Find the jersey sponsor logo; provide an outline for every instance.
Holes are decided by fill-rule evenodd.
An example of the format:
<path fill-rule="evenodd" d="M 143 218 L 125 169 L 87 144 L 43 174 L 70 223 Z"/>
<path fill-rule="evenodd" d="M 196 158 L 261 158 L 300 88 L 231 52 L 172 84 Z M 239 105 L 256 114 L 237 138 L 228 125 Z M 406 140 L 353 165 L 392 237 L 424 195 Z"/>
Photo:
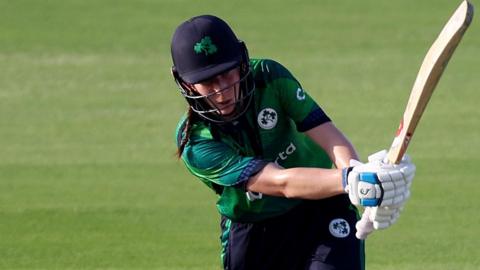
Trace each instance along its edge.
<path fill-rule="evenodd" d="M 284 151 L 280 152 L 275 160 L 275 162 L 278 166 L 279 164 L 279 160 L 285 160 L 287 159 L 289 155 L 293 154 L 296 149 L 296 146 L 291 142 Z"/>
<path fill-rule="evenodd" d="M 258 114 L 257 121 L 260 127 L 268 130 L 273 128 L 276 126 L 278 119 L 278 115 L 276 111 L 274 109 L 270 108 L 265 108 Z"/>
<path fill-rule="evenodd" d="M 301 101 L 305 100 L 306 96 L 304 90 L 302 88 L 298 88 L 297 91 L 296 96 L 299 101 Z"/>
<path fill-rule="evenodd" d="M 347 237 L 350 233 L 350 227 L 348 223 L 345 219 L 341 218 L 336 218 L 331 221 L 329 225 L 329 230 L 331 234 L 335 237 L 339 238 L 343 238 Z"/>

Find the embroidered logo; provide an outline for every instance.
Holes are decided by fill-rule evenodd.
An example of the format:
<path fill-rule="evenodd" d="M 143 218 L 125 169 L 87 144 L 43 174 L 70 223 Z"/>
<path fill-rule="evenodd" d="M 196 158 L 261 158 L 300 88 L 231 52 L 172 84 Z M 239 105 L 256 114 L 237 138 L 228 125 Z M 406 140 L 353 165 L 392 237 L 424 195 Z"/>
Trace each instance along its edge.
<path fill-rule="evenodd" d="M 217 48 L 215 44 L 214 44 L 209 36 L 206 36 L 199 41 L 201 42 L 196 43 L 194 47 L 194 50 L 196 54 L 205 53 L 206 56 L 213 54 L 217 52 Z"/>
<path fill-rule="evenodd" d="M 347 237 L 350 233 L 350 227 L 348 223 L 345 219 L 339 218 L 332 220 L 329 225 L 329 230 L 331 234 L 335 237 L 339 238 L 343 238 Z"/>
<path fill-rule="evenodd" d="M 276 125 L 278 120 L 278 116 L 276 111 L 274 109 L 270 108 L 265 108 L 258 114 L 257 121 L 260 127 L 268 130 L 274 128 Z"/>

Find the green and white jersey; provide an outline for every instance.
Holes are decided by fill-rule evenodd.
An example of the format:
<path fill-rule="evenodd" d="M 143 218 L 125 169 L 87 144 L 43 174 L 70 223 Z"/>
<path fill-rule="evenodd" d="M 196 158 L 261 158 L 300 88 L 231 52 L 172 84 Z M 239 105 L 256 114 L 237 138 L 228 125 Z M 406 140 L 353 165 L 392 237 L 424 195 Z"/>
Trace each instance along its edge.
<path fill-rule="evenodd" d="M 298 204 L 299 200 L 264 195 L 260 198 L 247 197 L 245 185 L 250 176 L 258 172 L 269 162 L 274 162 L 285 168 L 298 167 L 312 167 L 331 168 L 332 164 L 327 154 L 302 132 L 329 121 L 328 117 L 301 86 L 288 70 L 275 61 L 262 59 L 250 59 L 256 87 L 252 103 L 245 115 L 235 122 L 223 125 L 219 125 L 200 120 L 195 122 L 191 127 L 190 137 L 181 157 L 189 171 L 219 195 L 217 206 L 219 212 L 231 220 L 239 222 L 253 222 L 282 214 Z M 185 116 L 177 126 L 177 145 L 182 139 L 184 135 Z"/>

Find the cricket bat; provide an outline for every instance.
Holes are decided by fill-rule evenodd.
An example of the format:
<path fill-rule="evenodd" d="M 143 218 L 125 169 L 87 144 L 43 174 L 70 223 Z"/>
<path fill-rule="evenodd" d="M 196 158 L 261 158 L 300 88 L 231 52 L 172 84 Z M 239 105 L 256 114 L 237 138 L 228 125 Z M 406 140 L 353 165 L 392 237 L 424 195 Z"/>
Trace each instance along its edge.
<path fill-rule="evenodd" d="M 450 18 L 430 48 L 425 57 L 419 70 L 415 81 L 404 113 L 392 144 L 389 150 L 386 158 L 388 163 L 394 164 L 398 164 L 405 153 L 416 128 L 428 102 L 440 78 L 456 48 L 470 24 L 472 20 L 474 8 L 472 4 L 465 0 L 459 6 Z M 384 211 L 379 207 L 366 207 L 360 221 L 357 222 L 356 227 L 357 231 L 356 236 L 359 239 L 365 239 L 374 229 L 378 229 L 373 222 L 369 222 L 369 216 L 374 215 L 375 211 Z"/>
<path fill-rule="evenodd" d="M 414 84 L 404 113 L 392 144 L 387 155 L 387 160 L 389 163 L 398 164 L 406 151 L 411 139 L 428 102 L 440 78 L 456 48 L 470 24 L 472 20 L 474 11 L 473 5 L 465 0 L 460 5 L 452 15 L 427 53 L 419 70 Z"/>

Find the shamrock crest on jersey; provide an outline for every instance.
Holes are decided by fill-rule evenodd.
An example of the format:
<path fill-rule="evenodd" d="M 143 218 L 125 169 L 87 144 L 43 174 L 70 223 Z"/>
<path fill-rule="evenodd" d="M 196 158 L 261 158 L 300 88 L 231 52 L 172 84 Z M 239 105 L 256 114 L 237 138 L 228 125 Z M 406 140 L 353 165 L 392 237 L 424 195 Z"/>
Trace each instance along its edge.
<path fill-rule="evenodd" d="M 277 113 L 274 109 L 270 108 L 266 108 L 259 112 L 257 119 L 258 123 L 261 128 L 269 130 L 276 126 L 278 119 Z"/>
<path fill-rule="evenodd" d="M 337 218 L 337 219 L 332 220 L 329 225 L 329 230 L 331 234 L 335 237 L 340 238 L 344 238 L 348 236 L 350 232 L 350 227 L 348 223 L 345 219 L 341 218 Z"/>

